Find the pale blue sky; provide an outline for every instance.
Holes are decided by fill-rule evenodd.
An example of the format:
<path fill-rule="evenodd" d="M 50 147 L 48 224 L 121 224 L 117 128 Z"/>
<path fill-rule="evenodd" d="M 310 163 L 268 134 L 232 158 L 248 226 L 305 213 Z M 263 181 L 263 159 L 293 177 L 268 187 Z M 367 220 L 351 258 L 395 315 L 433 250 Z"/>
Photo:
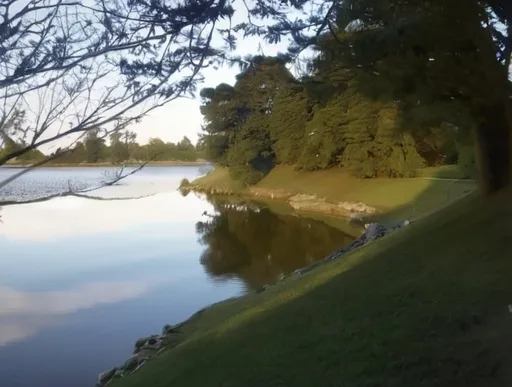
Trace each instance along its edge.
<path fill-rule="evenodd" d="M 158 137 L 166 141 L 171 141 L 175 142 L 186 136 L 195 142 L 201 129 L 202 117 L 199 110 L 200 106 L 200 97 L 197 95 L 195 99 L 185 98 L 181 98 L 153 111 L 144 118 L 141 123 L 130 126 L 138 135 L 137 139 L 139 143 L 145 143 L 151 137 Z M 257 53 L 260 42 L 265 55 L 273 55 L 286 50 L 287 44 L 283 42 L 277 45 L 271 45 L 264 43 L 260 38 L 249 38 L 239 42 L 236 52 L 239 55 L 243 56 Z M 235 67 L 224 66 L 216 70 L 210 67 L 203 72 L 205 81 L 200 87 L 213 87 L 222 82 L 230 84 L 234 84 L 236 74 L 240 72 L 239 68 Z"/>
<path fill-rule="evenodd" d="M 23 101 L 23 110 L 28 111 L 27 122 L 32 126 L 36 126 L 42 116 L 49 113 L 56 104 L 66 107 L 60 115 L 41 138 L 47 137 L 65 129 L 88 111 L 92 111 L 99 102 L 105 97 L 106 90 L 115 88 L 119 83 L 119 75 L 114 71 L 110 71 L 109 76 L 95 83 L 95 87 L 91 94 L 95 98 L 88 97 L 87 91 L 74 101 L 70 102 L 71 98 L 65 93 L 60 92 L 60 84 L 28 94 Z M 177 142 L 185 136 L 189 137 L 193 142 L 197 141 L 203 121 L 200 111 L 201 98 L 197 95 L 195 98 L 185 97 L 180 98 L 150 112 L 138 123 L 134 123 L 128 128 L 137 133 L 137 141 L 142 144 L 147 143 L 151 137 L 158 137 L 165 141 Z M 266 44 L 261 37 L 243 38 L 241 31 L 238 35 L 237 49 L 231 55 L 244 57 L 251 54 L 275 55 L 280 52 L 285 52 L 289 43 L 286 39 L 275 45 Z M 198 91 L 204 87 L 214 87 L 220 83 L 234 84 L 236 74 L 240 72 L 239 67 L 231 67 L 225 65 L 218 68 L 207 68 L 202 73 L 204 82 L 198 86 Z M 68 145 L 78 137 L 76 135 L 60 139 L 40 147 L 43 152 L 52 152 L 58 148 Z M 235 0 L 234 6 L 238 8 L 231 22 L 232 27 L 247 20 L 247 12 L 241 0 Z M 128 116 L 135 116 L 142 110 L 149 108 L 149 105 L 139 105 Z M 229 22 L 225 20 L 217 23 L 216 28 L 229 28 Z M 118 111 L 114 108 L 110 108 L 109 112 L 101 114 L 107 118 Z M 223 42 L 218 37 L 212 42 L 215 47 L 223 46 Z M 176 80 L 191 73 L 187 70 L 185 74 L 176 75 Z M 303 14 L 313 12 L 309 9 Z M 60 102 L 61 94 L 65 95 Z M 54 101 L 54 92 L 57 96 Z"/>
<path fill-rule="evenodd" d="M 171 102 L 163 107 L 153 111 L 144 118 L 141 123 L 132 125 L 131 129 L 138 133 L 137 142 L 146 143 L 150 137 L 158 137 L 166 141 L 177 141 L 186 136 L 196 143 L 202 124 L 202 116 L 200 112 L 200 97 L 196 95 L 196 99 L 182 98 Z M 259 37 L 244 38 L 239 34 L 236 51 L 232 54 L 243 57 L 250 54 L 254 55 L 262 52 L 265 55 L 275 55 L 280 52 L 285 52 L 289 44 L 288 40 L 284 40 L 278 44 L 269 44 Z M 226 65 L 218 69 L 210 68 L 203 71 L 204 83 L 198 88 L 209 87 L 214 87 L 220 83 L 234 84 L 236 75 L 241 71 L 236 66 L 231 68 Z M 236 12 L 232 21 L 232 25 L 247 21 L 247 12 L 241 0 L 235 2 Z M 305 9 L 301 14 L 313 13 L 312 9 Z M 223 23 L 222 29 L 228 27 L 228 23 Z M 295 12 L 299 17 L 299 11 Z M 293 19 L 293 14 L 289 17 Z"/>
<path fill-rule="evenodd" d="M 201 130 L 202 118 L 200 111 L 200 97 L 194 98 L 181 98 L 151 112 L 138 123 L 133 125 L 129 128 L 137 133 L 139 143 L 146 143 L 150 137 L 158 137 L 166 141 L 179 141 L 183 136 L 187 136 L 195 143 Z M 253 37 L 245 39 L 239 37 L 237 49 L 233 54 L 243 56 L 250 54 L 256 54 L 260 52 L 259 47 L 265 55 L 273 55 L 286 50 L 289 41 L 284 41 L 276 45 L 266 44 L 261 37 Z M 198 87 L 213 87 L 222 82 L 233 84 L 235 80 L 235 76 L 240 70 L 236 67 L 224 66 L 218 69 L 210 68 L 203 71 L 205 82 Z M 246 21 L 247 13 L 243 6 L 241 0 L 236 0 L 235 4 L 238 8 L 233 21 L 233 25 Z M 42 151 L 52 151 L 61 146 L 69 144 L 70 138 L 57 141 L 52 144 L 42 147 Z M 45 97 L 38 99 L 34 97 L 34 101 L 29 101 L 28 106 L 33 107 L 36 113 L 41 106 L 40 101 L 45 101 Z M 114 72 L 107 80 L 116 84 L 117 76 Z M 315 13 L 311 8 L 302 13 Z M 228 25 L 221 25 L 222 29 Z M 288 15 L 293 19 L 294 15 Z"/>

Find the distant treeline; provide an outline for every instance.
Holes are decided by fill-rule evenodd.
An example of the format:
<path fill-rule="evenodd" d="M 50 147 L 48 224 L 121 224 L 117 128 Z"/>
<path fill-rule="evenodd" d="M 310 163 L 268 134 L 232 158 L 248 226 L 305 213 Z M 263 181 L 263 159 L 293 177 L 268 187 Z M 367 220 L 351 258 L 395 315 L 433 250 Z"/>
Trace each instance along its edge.
<path fill-rule="evenodd" d="M 165 142 L 158 138 L 151 138 L 147 144 L 141 145 L 136 141 L 136 134 L 131 131 L 126 130 L 113 133 L 109 136 L 109 142 L 97 131 L 90 131 L 83 140 L 76 143 L 70 150 L 49 163 L 52 164 L 108 163 L 119 164 L 128 162 L 159 161 L 195 161 L 202 158 L 204 151 L 201 147 L 201 143 L 197 148 L 187 137 L 176 143 Z M 43 160 L 46 156 L 38 150 L 33 150 L 14 160 L 13 163 L 32 163 Z M 0 148 L 0 157 L 2 153 L 9 154 L 25 145 L 17 143 L 4 135 L 3 144 Z"/>
<path fill-rule="evenodd" d="M 422 86 L 423 79 L 417 78 L 413 60 L 406 74 L 397 74 L 396 78 L 381 76 L 379 67 L 364 68 L 352 62 L 343 47 L 331 37 L 325 37 L 316 48 L 318 55 L 310 62 L 309 76 L 296 80 L 288 70 L 286 61 L 279 57 L 253 56 L 248 67 L 238 75 L 235 85 L 221 84 L 214 88 L 206 88 L 201 91 L 202 103 L 201 111 L 205 120 L 201 141 L 205 143 L 207 159 L 230 168 L 234 177 L 248 184 L 255 183 L 278 164 L 294 165 L 298 169 L 313 170 L 342 167 L 361 178 L 388 177 L 411 177 L 419 168 L 456 163 L 469 176 L 474 168 L 474 156 L 471 129 L 476 122 L 462 102 L 436 95 L 436 91 Z"/>

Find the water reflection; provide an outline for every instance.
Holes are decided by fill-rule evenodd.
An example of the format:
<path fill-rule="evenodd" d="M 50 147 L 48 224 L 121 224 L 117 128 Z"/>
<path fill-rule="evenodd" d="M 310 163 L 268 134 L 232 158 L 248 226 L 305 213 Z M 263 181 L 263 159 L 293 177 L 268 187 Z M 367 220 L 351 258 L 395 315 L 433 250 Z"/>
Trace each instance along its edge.
<path fill-rule="evenodd" d="M 200 308 L 258 287 L 326 255 L 351 240 L 350 236 L 321 222 L 274 212 L 251 203 L 209 202 L 194 194 L 183 197 L 175 190 L 182 178 L 194 179 L 200 172 L 197 168 L 161 167 L 147 169 L 125 180 L 123 184 L 94 192 L 103 197 L 128 197 L 153 194 L 140 200 L 102 201 L 68 197 L 33 204 L 8 206 L 2 210 L 3 222 L 0 226 L 0 386 L 18 387 L 51 386 L 91 387 L 99 372 L 123 361 L 131 354 L 133 342 L 136 338 L 158 332 L 163 324 L 182 321 Z M 53 189 L 59 189 L 58 182 L 74 178 L 89 180 L 101 175 L 102 169 L 75 168 L 65 169 L 38 170 L 26 175 L 26 182 L 17 187 L 22 191 L 45 183 L 48 178 Z"/>
<path fill-rule="evenodd" d="M 205 214 L 204 219 L 196 223 L 196 230 L 199 236 L 199 242 L 206 247 L 200 258 L 201 263 L 211 278 L 217 281 L 229 281 L 234 278 L 240 278 L 248 289 L 254 289 L 265 284 L 273 283 L 282 276 L 322 258 L 334 250 L 349 243 L 353 237 L 327 225 L 323 222 L 292 215 L 279 215 L 266 208 L 261 208 L 250 203 L 245 205 L 214 202 L 215 213 Z"/>
<path fill-rule="evenodd" d="M 82 309 L 92 308 L 104 304 L 114 303 L 138 297 L 145 293 L 149 290 L 149 285 L 139 281 L 126 281 L 122 282 L 106 282 L 88 283 L 65 290 L 40 292 L 32 291 L 22 291 L 0 285 L 0 347 L 9 343 L 27 338 L 33 335 L 43 327 L 54 323 L 56 316 L 74 313 Z"/>
<path fill-rule="evenodd" d="M 0 224 L 0 236 L 10 240 L 43 241 L 52 241 L 72 237 L 91 237 L 133 227 L 142 224 L 165 222 L 169 220 L 176 223 L 188 219 L 201 213 L 205 205 L 203 201 L 197 198 L 191 198 L 187 200 L 180 200 L 178 193 L 159 193 L 152 196 L 136 200 L 107 201 L 89 200 L 76 197 L 55 198 L 49 201 L 18 206 L 7 206 L 2 209 L 3 224 Z M 179 228 L 174 232 L 180 232 Z"/>

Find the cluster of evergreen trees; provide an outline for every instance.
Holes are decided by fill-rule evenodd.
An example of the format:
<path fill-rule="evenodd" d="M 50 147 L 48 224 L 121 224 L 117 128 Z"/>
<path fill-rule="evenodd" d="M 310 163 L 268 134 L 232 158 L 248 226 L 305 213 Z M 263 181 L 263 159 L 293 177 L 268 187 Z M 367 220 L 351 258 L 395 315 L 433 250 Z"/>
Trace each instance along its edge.
<path fill-rule="evenodd" d="M 100 135 L 99 131 L 89 131 L 83 140 L 76 143 L 69 152 L 64 153 L 51 162 L 55 164 L 64 163 L 69 164 L 107 162 L 118 164 L 126 162 L 142 162 L 147 160 L 160 161 L 193 161 L 202 158 L 203 149 L 201 143 L 196 147 L 186 136 L 180 141 L 176 143 L 170 142 L 165 142 L 158 138 L 151 138 L 146 145 L 141 145 L 136 142 L 136 134 L 129 130 L 113 132 L 109 137 L 109 145 L 104 137 Z M 4 153 L 9 154 L 26 145 L 15 141 L 4 133 L 0 148 L 0 158 Z M 32 163 L 43 160 L 46 156 L 38 150 L 32 150 L 17 158 L 14 162 Z"/>
<path fill-rule="evenodd" d="M 399 67 L 390 57 L 380 66 L 362 66 L 351 60 L 350 43 L 337 41 L 332 35 L 326 35 L 317 46 L 315 59 L 310 62 L 309 75 L 297 80 L 287 69 L 287 58 L 258 56 L 251 58 L 249 66 L 238 75 L 234 86 L 223 84 L 201 90 L 202 104 L 201 110 L 205 120 L 203 141 L 206 145 L 207 159 L 230 168 L 235 176 L 249 184 L 255 183 L 277 164 L 288 164 L 307 171 L 341 166 L 359 178 L 414 176 L 416 170 L 423 167 L 457 163 L 470 175 L 474 166 L 473 146 L 470 132 L 476 121 L 463 102 L 450 98 L 441 98 L 433 87 L 426 87 L 418 77 L 424 73 L 423 62 L 401 57 Z"/>

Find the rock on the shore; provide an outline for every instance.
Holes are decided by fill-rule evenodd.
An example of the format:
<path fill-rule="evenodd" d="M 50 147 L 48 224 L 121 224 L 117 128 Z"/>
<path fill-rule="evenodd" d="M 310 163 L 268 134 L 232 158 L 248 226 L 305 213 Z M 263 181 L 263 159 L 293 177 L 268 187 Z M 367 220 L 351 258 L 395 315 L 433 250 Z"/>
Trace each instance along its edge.
<path fill-rule="evenodd" d="M 365 225 L 366 230 L 360 238 L 364 238 L 364 242 L 367 243 L 373 241 L 382 237 L 388 234 L 391 230 L 380 224 L 376 223 L 372 223 Z"/>
<path fill-rule="evenodd" d="M 256 293 L 260 293 L 266 290 L 269 286 L 268 284 L 261 286 L 256 289 Z"/>
<path fill-rule="evenodd" d="M 248 190 L 249 195 L 259 197 L 265 197 L 277 200 L 286 200 L 295 194 L 289 192 L 282 189 L 271 189 L 256 187 L 250 187 Z"/>
<path fill-rule="evenodd" d="M 162 329 L 162 333 L 164 336 L 173 333 L 179 333 L 180 331 L 180 329 L 183 325 L 183 323 L 179 323 L 174 325 L 166 324 Z M 202 310 L 197 312 L 195 313 L 200 313 Z"/>
<path fill-rule="evenodd" d="M 162 330 L 164 334 L 160 335 L 153 335 L 141 338 L 137 340 L 134 346 L 134 355 L 124 362 L 122 366 L 114 368 L 112 370 L 100 373 L 98 377 L 97 387 L 103 387 L 110 383 L 111 380 L 115 378 L 122 378 L 136 371 L 144 365 L 146 364 L 147 360 L 159 354 L 167 348 L 171 348 L 177 344 L 177 343 L 169 339 L 180 333 L 180 328 L 187 322 L 185 321 L 175 325 L 165 325 Z"/>
<path fill-rule="evenodd" d="M 111 380 L 118 370 L 118 368 L 113 368 L 113 369 L 103 372 L 98 375 L 98 381 L 97 386 L 102 387 L 104 386 Z"/>
<path fill-rule="evenodd" d="M 410 220 L 406 220 L 399 223 L 393 227 L 387 227 L 383 225 L 378 223 L 374 223 L 366 224 L 365 227 L 366 230 L 359 239 L 363 238 L 365 243 L 371 242 L 384 236 L 388 234 L 397 229 L 405 227 L 410 224 Z"/>
<path fill-rule="evenodd" d="M 350 217 L 352 214 L 367 215 L 376 213 L 376 209 L 360 202 L 347 202 L 329 203 L 324 199 L 318 198 L 314 195 L 309 195 L 299 194 L 291 197 L 290 196 L 289 203 L 292 208 L 298 211 L 302 211 L 333 215 L 337 216 Z"/>
<path fill-rule="evenodd" d="M 162 335 L 166 335 L 168 332 L 169 331 L 171 330 L 172 326 L 169 324 L 167 324 L 163 326 L 162 331 Z"/>
<path fill-rule="evenodd" d="M 162 335 L 153 335 L 141 338 L 136 341 L 134 348 L 134 355 L 130 358 L 120 367 L 103 372 L 98 377 L 98 387 L 103 387 L 110 383 L 113 378 L 121 378 L 134 372 L 146 364 L 147 360 L 159 354 L 163 351 L 175 347 L 181 340 L 182 328 L 187 322 L 201 314 L 216 304 L 213 304 L 198 311 L 188 319 L 178 324 L 172 325 L 167 324 L 162 329 Z M 365 225 L 366 230 L 362 233 L 360 237 L 349 244 L 333 252 L 322 260 L 314 263 L 304 268 L 298 269 L 288 276 L 281 275 L 280 281 L 289 278 L 299 277 L 327 261 L 337 259 L 349 252 L 357 248 L 382 237 L 399 228 L 407 226 L 410 222 L 406 220 L 393 227 L 387 227 L 381 224 L 376 223 L 372 223 Z M 257 289 L 256 292 L 262 292 L 267 289 L 269 285 L 264 285 Z"/>
<path fill-rule="evenodd" d="M 124 371 L 130 372 L 136 369 L 139 364 L 141 360 L 140 356 L 136 355 L 126 360 L 126 361 L 121 368 Z"/>
<path fill-rule="evenodd" d="M 374 214 L 378 211 L 373 207 L 369 206 L 364 203 L 360 202 L 339 202 L 337 206 L 341 207 L 346 210 L 351 214 L 356 214 L 360 215 L 365 214 Z"/>
<path fill-rule="evenodd" d="M 139 352 L 144 346 L 148 346 L 155 345 L 162 338 L 158 335 L 151 335 L 153 336 L 144 337 L 137 340 L 135 344 L 133 353 L 135 354 Z"/>
<path fill-rule="evenodd" d="M 281 281 L 287 278 L 295 278 L 304 274 L 312 270 L 326 261 L 337 259 L 349 252 L 370 242 L 378 239 L 390 233 L 396 229 L 404 227 L 411 223 L 407 220 L 400 223 L 397 226 L 390 228 L 378 223 L 365 224 L 365 230 L 360 237 L 342 248 L 336 250 L 320 261 L 314 263 L 306 267 L 298 269 L 288 276 L 281 278 Z"/>
<path fill-rule="evenodd" d="M 98 380 L 97 387 L 103 387 L 110 383 L 111 380 L 115 378 L 121 378 L 129 374 L 134 372 L 143 365 L 150 358 L 153 353 L 157 352 L 153 350 L 150 350 L 146 347 L 142 347 L 138 353 L 127 360 L 126 360 L 122 366 L 114 368 L 112 370 L 103 372 L 98 375 Z"/>

